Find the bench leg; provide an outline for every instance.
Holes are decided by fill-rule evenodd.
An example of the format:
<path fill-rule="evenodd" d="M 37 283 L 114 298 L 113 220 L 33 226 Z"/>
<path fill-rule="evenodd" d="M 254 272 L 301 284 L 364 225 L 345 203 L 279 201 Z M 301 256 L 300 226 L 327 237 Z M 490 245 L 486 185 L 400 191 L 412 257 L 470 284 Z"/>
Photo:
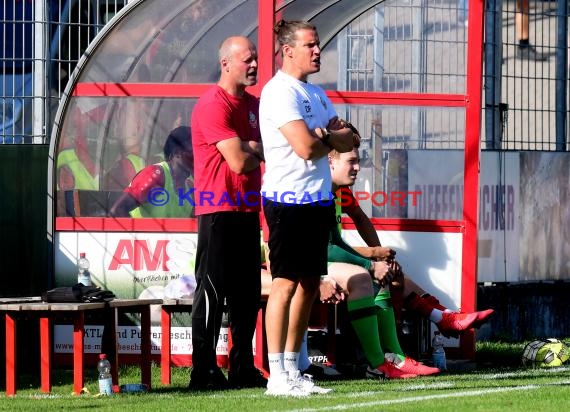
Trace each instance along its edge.
<path fill-rule="evenodd" d="M 85 320 L 84 311 L 79 311 L 75 314 L 74 323 L 73 337 L 74 379 L 74 394 L 80 394 L 84 385 L 84 334 L 84 322 Z"/>
<path fill-rule="evenodd" d="M 147 305 L 141 308 L 141 382 L 146 385 L 150 390 L 151 386 L 151 323 L 150 306 Z"/>
<path fill-rule="evenodd" d="M 6 350 L 6 396 L 14 396 L 16 393 L 16 322 L 14 318 L 7 313 L 5 315 Z"/>
<path fill-rule="evenodd" d="M 51 376 L 52 364 L 51 351 L 52 339 L 51 324 L 49 316 L 40 318 L 40 348 L 41 370 L 41 391 L 45 393 L 51 392 Z"/>
<path fill-rule="evenodd" d="M 162 384 L 166 385 L 170 385 L 171 381 L 171 337 L 170 333 L 171 329 L 171 313 L 169 309 L 162 307 L 161 314 L 161 380 Z"/>

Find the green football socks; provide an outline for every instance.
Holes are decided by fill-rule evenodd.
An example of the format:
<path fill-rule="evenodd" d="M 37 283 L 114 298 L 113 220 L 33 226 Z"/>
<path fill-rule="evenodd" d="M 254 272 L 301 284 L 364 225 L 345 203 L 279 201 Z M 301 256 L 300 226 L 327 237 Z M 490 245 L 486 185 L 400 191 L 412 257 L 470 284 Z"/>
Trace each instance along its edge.
<path fill-rule="evenodd" d="M 388 290 L 383 290 L 378 293 L 374 300 L 375 304 L 378 307 L 377 318 L 378 329 L 383 350 L 398 355 L 399 359 L 404 361 L 405 355 L 399 343 L 391 296 L 390 291 Z"/>
<path fill-rule="evenodd" d="M 361 298 L 347 301 L 348 315 L 366 357 L 372 367 L 377 367 L 384 362 L 384 353 L 380 341 L 380 337 L 378 333 L 378 325 L 376 315 L 377 309 L 375 305 L 373 296 Z"/>

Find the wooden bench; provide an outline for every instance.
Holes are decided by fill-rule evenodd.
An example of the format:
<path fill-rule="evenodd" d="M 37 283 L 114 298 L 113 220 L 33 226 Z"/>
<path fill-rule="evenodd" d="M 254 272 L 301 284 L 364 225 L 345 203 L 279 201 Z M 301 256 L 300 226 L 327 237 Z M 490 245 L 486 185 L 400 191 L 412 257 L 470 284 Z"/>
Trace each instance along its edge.
<path fill-rule="evenodd" d="M 52 348 L 52 327 L 55 319 L 64 316 L 73 318 L 73 359 L 74 393 L 79 394 L 84 386 L 84 338 L 85 316 L 87 312 L 100 313 L 104 316 L 105 328 L 109 328 L 102 338 L 108 341 L 103 344 L 110 349 L 108 354 L 112 367 L 113 384 L 118 385 L 117 321 L 119 313 L 141 313 L 141 382 L 151 387 L 151 378 L 150 304 L 162 304 L 162 299 L 118 299 L 108 302 L 86 303 L 45 303 L 38 298 L 24 299 L 4 299 L 0 301 L 0 312 L 4 314 L 6 329 L 6 396 L 12 396 L 16 394 L 17 371 L 16 350 L 17 346 L 16 337 L 17 323 L 31 317 L 39 318 L 40 337 L 41 385 L 41 391 L 48 394 L 51 390 Z"/>

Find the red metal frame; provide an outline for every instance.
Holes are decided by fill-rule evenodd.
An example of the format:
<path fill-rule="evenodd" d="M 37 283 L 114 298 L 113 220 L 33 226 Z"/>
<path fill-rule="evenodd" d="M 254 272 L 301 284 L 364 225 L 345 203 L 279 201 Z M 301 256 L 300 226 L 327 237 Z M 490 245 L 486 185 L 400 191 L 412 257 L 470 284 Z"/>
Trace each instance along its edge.
<path fill-rule="evenodd" d="M 78 83 L 75 87 L 72 93 L 72 97 L 157 97 L 162 98 L 166 97 L 179 98 L 189 98 L 194 97 L 198 98 L 202 93 L 212 86 L 212 84 L 190 84 L 168 83 L 116 83 L 111 82 L 107 83 Z"/>
<path fill-rule="evenodd" d="M 455 233 L 464 233 L 464 227 L 463 222 L 459 221 L 437 220 L 400 219 L 392 218 L 370 218 L 371 221 L 377 230 L 389 231 L 409 231 L 432 232 Z M 345 229 L 356 230 L 356 226 L 352 220 L 348 218 L 342 218 L 342 227 Z"/>
<path fill-rule="evenodd" d="M 62 232 L 135 232 L 184 233 L 197 233 L 197 219 L 193 218 L 138 219 L 124 218 L 78 217 L 58 217 L 56 230 Z M 465 233 L 465 224 L 461 221 L 439 220 L 401 219 L 391 218 L 371 218 L 373 225 L 379 230 L 460 233 Z M 343 228 L 351 230 L 356 229 L 354 223 L 347 217 L 342 219 Z"/>
<path fill-rule="evenodd" d="M 333 103 L 346 104 L 392 105 L 403 106 L 445 107 L 462 107 L 466 106 L 468 100 L 465 95 L 451 94 L 417 93 L 402 93 L 380 92 L 332 91 L 328 90 L 327 95 Z"/>
<path fill-rule="evenodd" d="M 56 220 L 56 231 L 62 231 L 85 232 L 163 232 L 167 233 L 188 232 L 197 232 L 197 220 L 194 218 L 143 219 L 123 218 L 80 217 L 58 217 Z"/>
<path fill-rule="evenodd" d="M 466 131 L 464 159 L 464 196 L 463 219 L 465 230 L 462 247 L 462 282 L 461 309 L 466 312 L 474 311 L 476 307 L 477 263 L 478 210 L 480 147 L 481 110 L 482 97 L 483 55 L 483 26 L 484 22 L 483 1 L 477 1 L 469 0 L 469 16 L 467 58 L 467 96 L 469 97 L 466 108 Z M 468 358 L 473 358 L 475 354 L 475 337 L 473 331 L 469 330 L 462 337 L 460 344 L 461 353 Z"/>

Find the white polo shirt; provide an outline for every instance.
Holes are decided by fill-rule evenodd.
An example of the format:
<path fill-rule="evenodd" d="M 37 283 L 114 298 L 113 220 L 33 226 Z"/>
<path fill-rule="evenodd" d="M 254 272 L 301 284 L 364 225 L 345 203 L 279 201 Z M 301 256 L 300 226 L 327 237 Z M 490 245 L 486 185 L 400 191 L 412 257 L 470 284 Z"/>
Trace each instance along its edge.
<path fill-rule="evenodd" d="M 298 156 L 282 133 L 279 128 L 292 121 L 303 119 L 310 131 L 318 127 L 326 127 L 331 119 L 336 116 L 333 106 L 321 88 L 315 85 L 297 80 L 279 70 L 274 77 L 265 85 L 261 93 L 259 113 L 261 133 L 263 144 L 266 167 L 261 191 L 263 196 L 273 201 L 284 203 L 306 204 L 328 199 L 332 199 L 331 188 L 331 178 L 327 155 L 315 160 L 305 160 Z"/>

